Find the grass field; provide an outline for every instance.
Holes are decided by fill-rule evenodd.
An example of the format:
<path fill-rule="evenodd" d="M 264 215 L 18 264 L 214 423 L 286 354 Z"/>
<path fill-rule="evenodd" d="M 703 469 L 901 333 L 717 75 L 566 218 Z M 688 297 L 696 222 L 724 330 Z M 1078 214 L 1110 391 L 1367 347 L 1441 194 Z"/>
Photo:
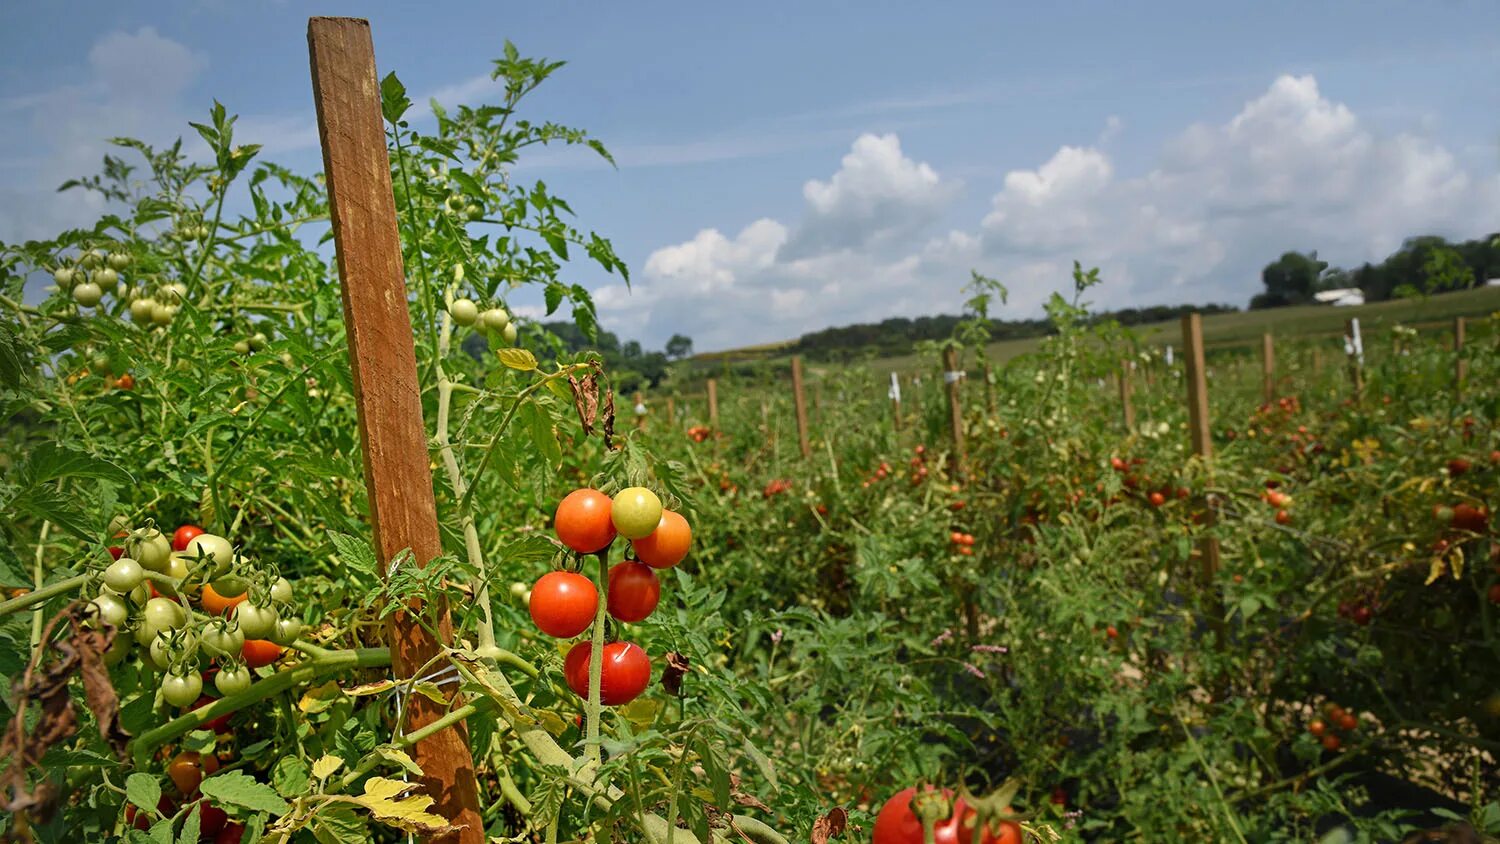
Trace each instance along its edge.
<path fill-rule="evenodd" d="M 1204 318 L 1205 345 L 1211 349 L 1255 344 L 1265 332 L 1284 337 L 1334 337 L 1342 334 L 1346 320 L 1358 317 L 1364 332 L 1381 332 L 1399 324 L 1420 328 L 1445 327 L 1455 316 L 1485 316 L 1500 310 L 1500 287 L 1484 287 L 1473 290 L 1421 299 L 1392 300 L 1353 307 L 1311 305 L 1213 315 Z M 715 364 L 724 361 L 766 360 L 784 357 L 793 342 L 787 341 L 694 356 L 694 364 Z M 1148 346 L 1181 345 L 1181 328 L 1177 319 L 1133 327 L 1133 331 Z M 992 342 L 987 351 L 992 360 L 1004 361 L 1034 350 L 1042 338 L 1036 337 Z M 906 371 L 922 365 L 915 354 L 882 358 L 872 362 L 872 368 L 880 375 L 893 371 Z"/>

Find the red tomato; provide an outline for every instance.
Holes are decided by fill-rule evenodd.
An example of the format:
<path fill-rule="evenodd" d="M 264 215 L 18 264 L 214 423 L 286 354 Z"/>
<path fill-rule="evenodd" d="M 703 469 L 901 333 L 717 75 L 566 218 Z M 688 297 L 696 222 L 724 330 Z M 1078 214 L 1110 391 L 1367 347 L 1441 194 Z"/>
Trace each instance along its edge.
<path fill-rule="evenodd" d="M 123 555 L 123 548 L 119 546 L 108 546 L 108 552 L 113 560 L 119 560 Z"/>
<path fill-rule="evenodd" d="M 637 622 L 645 619 L 653 612 L 659 602 L 661 586 L 655 571 L 644 563 L 626 560 L 613 566 L 609 569 L 607 595 L 607 609 L 610 615 L 622 622 Z"/>
<path fill-rule="evenodd" d="M 625 704 L 639 696 L 649 684 L 651 672 L 650 660 L 644 650 L 632 643 L 617 641 L 604 645 L 601 669 L 600 701 L 604 705 L 611 706 Z M 591 642 L 583 641 L 573 646 L 565 658 L 564 675 L 568 686 L 582 698 L 587 698 L 591 649 Z"/>
<path fill-rule="evenodd" d="M 599 598 L 596 587 L 590 579 L 578 573 L 562 571 L 553 571 L 541 577 L 532 587 L 529 610 L 532 620 L 543 633 L 560 638 L 570 638 L 583 632 L 594 620 L 598 607 Z"/>
<path fill-rule="evenodd" d="M 143 831 L 149 829 L 153 822 L 152 816 L 145 812 L 139 812 L 134 804 L 127 803 L 125 810 L 125 822 L 128 827 Z M 166 795 L 162 795 L 158 801 L 157 812 L 164 818 L 169 818 L 176 814 L 177 808 L 176 803 Z"/>
<path fill-rule="evenodd" d="M 218 759 L 212 755 L 203 756 L 196 752 L 183 752 L 174 757 L 168 767 L 168 773 L 180 793 L 187 797 L 196 793 L 203 778 L 217 771 L 219 767 Z"/>
<path fill-rule="evenodd" d="M 223 596 L 216 592 L 210 584 L 204 584 L 200 596 L 200 603 L 205 612 L 217 616 L 228 615 L 234 607 L 247 599 L 249 593 L 243 593 L 239 595 L 229 597 Z"/>
<path fill-rule="evenodd" d="M 172 543 L 172 549 L 175 551 L 185 551 L 190 541 L 194 538 L 205 533 L 203 529 L 194 525 L 182 525 L 174 532 Z"/>
<path fill-rule="evenodd" d="M 1485 507 L 1476 507 L 1464 502 L 1453 507 L 1452 526 L 1457 529 L 1479 533 L 1483 533 L 1487 531 L 1490 514 Z"/>
<path fill-rule="evenodd" d="M 582 488 L 572 492 L 559 503 L 554 519 L 554 528 L 560 540 L 571 549 L 580 553 L 594 553 L 604 549 L 616 538 L 616 531 L 611 518 L 612 501 L 609 496 L 595 489 Z"/>
<path fill-rule="evenodd" d="M 227 813 L 218 807 L 210 804 L 206 798 L 199 798 L 198 805 L 200 829 L 200 835 L 204 837 L 215 836 L 224 830 L 228 819 Z"/>
<path fill-rule="evenodd" d="M 896 794 L 886 802 L 877 816 L 874 828 L 873 844 L 923 844 L 922 824 L 910 807 L 917 790 L 911 786 Z M 953 800 L 953 812 L 948 819 L 937 822 L 934 826 L 934 844 L 968 844 L 972 841 L 973 829 L 977 813 L 960 798 L 953 798 L 951 790 L 943 788 L 943 793 Z M 979 840 L 984 844 L 1022 844 L 1022 833 L 1018 824 L 1006 820 L 999 825 L 999 834 L 987 829 Z"/>
<path fill-rule="evenodd" d="M 242 656 L 246 664 L 252 669 L 262 667 L 274 663 L 282 655 L 282 647 L 268 640 L 247 639 L 242 648 Z"/>
<path fill-rule="evenodd" d="M 1163 506 L 1166 500 L 1166 496 L 1161 491 L 1154 491 L 1149 494 L 1148 498 L 1149 502 L 1152 507 L 1159 507 Z"/>
<path fill-rule="evenodd" d="M 1280 509 L 1275 515 L 1275 522 L 1280 525 L 1288 525 L 1292 520 L 1290 513 L 1284 509 Z"/>
<path fill-rule="evenodd" d="M 1326 724 L 1321 720 L 1315 719 L 1309 723 L 1307 728 L 1309 733 L 1316 738 L 1321 738 L 1326 732 Z"/>
<path fill-rule="evenodd" d="M 677 564 L 687 555 L 691 542 L 691 529 L 686 519 L 678 513 L 664 509 L 656 529 L 646 537 L 632 542 L 632 546 L 637 557 L 643 562 L 654 568 L 668 568 Z"/>
<path fill-rule="evenodd" d="M 242 844 L 242 840 L 245 829 L 244 825 L 237 822 L 231 822 L 226 824 L 213 839 L 213 844 Z"/>

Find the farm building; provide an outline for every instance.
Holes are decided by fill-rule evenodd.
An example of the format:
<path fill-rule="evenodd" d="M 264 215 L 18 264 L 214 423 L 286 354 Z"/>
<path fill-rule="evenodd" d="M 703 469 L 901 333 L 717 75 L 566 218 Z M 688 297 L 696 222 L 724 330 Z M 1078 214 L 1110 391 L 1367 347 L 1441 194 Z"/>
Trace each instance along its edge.
<path fill-rule="evenodd" d="M 1314 297 L 1317 302 L 1337 306 L 1355 306 L 1365 304 L 1364 292 L 1358 288 L 1340 288 L 1322 291 L 1315 293 Z"/>

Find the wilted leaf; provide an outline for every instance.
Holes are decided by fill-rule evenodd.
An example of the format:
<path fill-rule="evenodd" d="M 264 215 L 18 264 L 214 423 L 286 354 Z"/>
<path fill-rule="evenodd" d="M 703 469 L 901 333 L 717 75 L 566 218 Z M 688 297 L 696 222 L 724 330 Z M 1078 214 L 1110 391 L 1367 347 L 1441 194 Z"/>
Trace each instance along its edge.
<path fill-rule="evenodd" d="M 813 826 L 810 837 L 812 844 L 825 844 L 831 839 L 841 836 L 845 830 L 847 822 L 847 811 L 841 807 L 835 807 L 826 814 L 816 819 Z"/>
<path fill-rule="evenodd" d="M 529 350 L 518 348 L 503 348 L 498 351 L 498 356 L 502 364 L 512 369 L 523 371 L 534 371 L 539 367 L 536 358 Z"/>
<path fill-rule="evenodd" d="M 366 781 L 364 794 L 355 798 L 356 802 L 368 809 L 377 820 L 410 832 L 430 834 L 448 832 L 455 829 L 444 818 L 426 811 L 433 804 L 433 798 L 420 792 L 417 784 L 404 782 L 378 777 L 373 777 Z"/>

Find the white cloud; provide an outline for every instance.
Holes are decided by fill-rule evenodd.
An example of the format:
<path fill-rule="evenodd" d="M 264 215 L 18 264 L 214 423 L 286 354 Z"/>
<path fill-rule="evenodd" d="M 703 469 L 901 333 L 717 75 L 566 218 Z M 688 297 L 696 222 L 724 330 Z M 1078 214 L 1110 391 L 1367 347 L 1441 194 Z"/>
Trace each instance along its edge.
<path fill-rule="evenodd" d="M 1383 258 L 1414 233 L 1472 237 L 1493 229 L 1500 214 L 1500 173 L 1467 169 L 1456 156 L 1427 136 L 1377 132 L 1343 104 L 1325 97 L 1312 76 L 1281 76 L 1227 120 L 1194 124 L 1162 142 L 1155 166 L 1135 174 L 1121 174 L 1106 147 L 1120 132 L 1125 118 L 1109 114 L 1094 145 L 1065 144 L 1035 167 L 1010 169 L 976 226 L 935 236 L 924 234 L 952 200 L 958 186 L 904 154 L 896 136 L 861 135 L 831 178 L 804 184 L 804 217 L 792 225 L 761 219 L 731 239 L 712 229 L 652 253 L 633 295 L 620 286 L 602 291 L 599 308 L 606 323 L 638 336 L 692 335 L 702 350 L 789 338 L 819 327 L 955 310 L 970 267 L 999 278 L 1012 291 L 1006 314 L 1034 317 L 1051 292 L 1068 288 L 1072 260 L 1100 267 L 1105 283 L 1092 298 L 1102 307 L 1209 301 L 1242 304 L 1259 289 L 1259 268 L 1287 249 L 1317 249 L 1322 257 L 1346 266 Z"/>

